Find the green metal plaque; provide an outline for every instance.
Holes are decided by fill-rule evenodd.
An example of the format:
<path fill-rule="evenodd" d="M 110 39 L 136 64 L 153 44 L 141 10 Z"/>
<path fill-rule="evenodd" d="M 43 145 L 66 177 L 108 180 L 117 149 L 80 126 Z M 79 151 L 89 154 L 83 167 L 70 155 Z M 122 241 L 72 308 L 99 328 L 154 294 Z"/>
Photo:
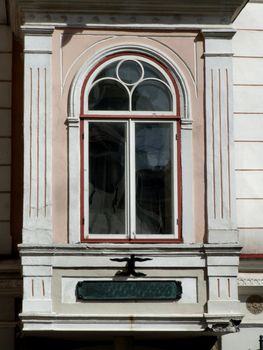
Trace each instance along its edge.
<path fill-rule="evenodd" d="M 82 281 L 77 283 L 76 290 L 77 299 L 80 300 L 93 301 L 91 300 L 111 301 L 134 300 L 178 300 L 181 298 L 182 292 L 181 282 L 177 281 L 154 281 L 149 281 Z"/>

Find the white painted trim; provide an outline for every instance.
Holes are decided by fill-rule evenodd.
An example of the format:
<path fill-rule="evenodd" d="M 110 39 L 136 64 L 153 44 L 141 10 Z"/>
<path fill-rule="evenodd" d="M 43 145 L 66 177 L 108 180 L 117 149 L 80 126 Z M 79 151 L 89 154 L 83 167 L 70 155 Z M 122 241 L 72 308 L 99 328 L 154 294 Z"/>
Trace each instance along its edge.
<path fill-rule="evenodd" d="M 193 174 L 193 162 L 192 151 L 193 147 L 192 140 L 192 122 L 186 123 L 182 121 L 181 126 L 181 151 L 182 183 L 182 235 L 184 243 L 193 243 L 195 240 L 194 215 L 193 194 L 194 189 L 193 185 L 194 181 Z"/>
<path fill-rule="evenodd" d="M 206 144 L 207 204 L 208 238 L 208 243 L 238 242 L 238 236 L 236 220 L 235 195 L 234 173 L 233 152 L 234 154 L 233 133 L 233 93 L 232 70 L 232 38 L 236 31 L 232 29 L 226 30 L 202 30 L 205 40 L 205 73 L 206 85 L 205 89 L 206 105 Z"/>
<path fill-rule="evenodd" d="M 235 244 L 155 244 L 114 244 L 79 244 L 29 245 L 24 244 L 20 245 L 20 252 L 22 260 L 24 289 L 22 321 L 26 328 L 33 330 L 37 323 L 40 330 L 45 328 L 45 323 L 51 320 L 55 328 L 66 320 L 67 325 L 80 330 L 90 330 L 89 320 L 93 319 L 93 325 L 99 332 L 104 330 L 104 314 L 95 314 L 87 309 L 81 308 L 78 314 L 64 308 L 61 287 L 61 278 L 85 279 L 86 278 L 112 280 L 114 273 L 124 266 L 111 258 L 127 257 L 133 254 L 153 259 L 137 263 L 136 267 L 147 273 L 147 279 L 174 278 L 181 280 L 187 278 L 197 278 L 196 284 L 200 298 L 201 288 L 205 288 L 204 273 L 208 275 L 208 289 L 209 295 L 206 300 L 206 294 L 200 299 L 196 299 L 200 307 L 195 315 L 190 308 L 182 314 L 182 309 L 176 309 L 160 314 L 139 314 L 135 311 L 133 315 L 134 319 L 140 318 L 141 329 L 145 330 L 153 323 L 161 326 L 160 330 L 169 331 L 172 326 L 177 327 L 175 319 L 179 319 L 180 326 L 182 331 L 189 330 L 189 325 L 194 322 L 196 316 L 201 323 L 220 323 L 222 319 L 230 319 L 240 317 L 237 291 L 238 255 L 240 251 L 240 246 Z M 119 319 L 130 317 L 122 309 L 123 315 L 118 312 L 107 315 L 107 323 L 109 327 L 119 326 Z M 208 299 L 208 313 L 202 314 L 200 310 L 204 311 L 203 304 Z M 78 326 L 83 321 L 86 326 Z M 122 325 L 117 329 L 122 331 Z M 138 327 L 135 321 L 134 328 Z M 131 276 L 129 280 L 135 280 Z M 193 306 L 193 302 L 188 307 Z"/>
<path fill-rule="evenodd" d="M 86 175 L 84 178 L 84 234 L 85 239 L 101 239 L 105 240 L 110 239 L 136 239 L 136 186 L 135 173 L 134 169 L 136 168 L 135 153 L 135 124 L 148 123 L 169 124 L 170 128 L 171 138 L 169 146 L 172 150 L 171 152 L 172 174 L 172 185 L 170 190 L 172 194 L 172 202 L 171 206 L 172 216 L 172 232 L 168 234 L 143 234 L 137 235 L 137 238 L 142 239 L 178 239 L 178 226 L 177 222 L 178 216 L 178 184 L 177 151 L 177 142 L 176 138 L 177 134 L 177 122 L 173 120 L 156 119 L 152 120 L 134 120 L 110 119 L 92 120 L 91 123 L 101 123 L 105 122 L 110 123 L 121 123 L 126 125 L 127 136 L 126 141 L 127 148 L 129 152 L 125 154 L 126 172 L 126 179 L 125 186 L 126 192 L 125 197 L 127 204 L 125 212 L 127 230 L 126 233 L 120 234 L 93 234 L 89 233 L 89 186 L 89 178 L 88 174 L 89 162 L 89 145 L 88 141 L 89 127 L 89 120 L 84 120 L 84 172 Z"/>
<path fill-rule="evenodd" d="M 130 51 L 134 51 L 135 55 L 139 52 L 143 53 L 155 58 L 160 61 L 169 69 L 176 79 L 180 94 L 181 118 L 183 126 L 181 135 L 182 167 L 182 187 L 183 211 L 182 226 L 183 230 L 182 235 L 183 239 L 187 242 L 194 242 L 194 237 L 193 212 L 193 169 L 192 165 L 193 161 L 192 148 L 192 137 L 190 113 L 190 105 L 188 102 L 189 96 L 184 79 L 177 67 L 167 57 L 155 52 L 154 50 L 138 45 L 138 47 L 133 45 L 127 46 L 120 45 L 107 50 L 102 50 L 95 55 L 83 65 L 75 77 L 71 85 L 69 96 L 69 120 L 79 119 L 80 111 L 80 100 L 81 90 L 85 79 L 89 71 L 101 60 L 105 57 L 112 54 Z M 80 229 L 78 221 L 80 211 L 78 198 L 80 198 L 79 173 L 76 175 L 76 168 L 78 173 L 80 168 L 79 149 L 79 141 L 71 135 L 73 133 L 72 128 L 69 128 L 69 151 L 70 157 L 74 155 L 74 159 L 69 160 L 69 197 L 73 199 L 69 201 L 69 241 L 72 243 L 80 241 Z M 187 127 L 188 131 L 184 131 Z"/>
<path fill-rule="evenodd" d="M 68 211 L 69 223 L 68 231 L 69 239 L 69 243 L 76 243 L 80 241 L 80 141 L 79 118 L 67 118 L 68 126 L 68 160 L 69 164 L 68 168 L 69 190 L 69 213 Z"/>
<path fill-rule="evenodd" d="M 50 28 L 45 30 L 25 31 L 24 42 L 25 47 L 24 90 L 24 135 L 27 135 L 24 139 L 24 185 L 23 208 L 23 242 L 31 243 L 36 242 L 40 243 L 52 243 L 52 65 L 50 52 L 52 52 L 52 29 Z"/>
<path fill-rule="evenodd" d="M 84 145 L 83 153 L 84 161 L 84 177 L 83 181 L 84 199 L 83 197 L 84 203 L 84 218 L 81 218 L 81 220 L 84 220 L 84 237 L 88 239 L 89 237 L 89 224 L 90 220 L 89 213 L 89 203 L 90 193 L 89 186 L 90 188 L 89 181 L 89 123 L 84 122 L 82 139 L 84 137 L 83 145 Z"/>
<path fill-rule="evenodd" d="M 129 213 L 131 220 L 129 220 L 129 224 L 128 226 L 130 230 L 129 232 L 128 230 L 128 238 L 133 239 L 137 238 L 136 237 L 136 197 L 135 193 L 136 183 L 135 171 L 131 170 L 136 168 L 135 151 L 135 147 L 131 147 L 132 144 L 135 145 L 135 125 L 130 119 L 128 124 L 129 128 L 128 133 L 129 147 L 128 145 L 129 153 L 129 173 L 131 174 L 129 177 L 129 197 L 127 198 L 130 203 L 129 204 Z"/>
<path fill-rule="evenodd" d="M 113 80 L 119 82 L 125 89 L 127 93 L 129 100 L 129 110 L 125 111 L 113 111 L 117 114 L 139 115 L 143 114 L 150 115 L 174 115 L 177 109 L 177 104 L 176 97 L 173 85 L 170 78 L 166 72 L 158 65 L 154 62 L 144 57 L 139 56 L 135 54 L 133 55 L 126 55 L 115 57 L 107 61 L 102 64 L 94 71 L 89 80 L 85 88 L 84 95 L 84 114 L 112 114 L 112 112 L 106 111 L 89 111 L 88 106 L 89 94 L 94 86 L 99 82 L 106 80 Z M 155 111 L 151 112 L 137 111 L 132 111 L 132 101 L 133 93 L 139 84 L 148 80 L 154 80 L 159 82 L 166 86 L 171 95 L 172 99 L 172 111 Z M 142 76 L 138 81 L 133 84 L 125 84 L 118 76 L 118 68 L 122 62 L 127 60 L 134 61 L 138 63 L 142 68 Z M 140 62 L 145 62 L 153 67 L 162 74 L 164 78 L 163 80 L 154 78 L 143 78 L 144 71 L 143 66 Z M 119 62 L 116 68 L 116 72 L 117 78 L 111 77 L 104 77 L 100 79 L 96 80 L 96 78 L 102 70 L 111 64 L 119 61 Z M 131 86 L 131 90 L 129 90 L 128 86 Z"/>
<path fill-rule="evenodd" d="M 98 315 L 90 315 L 86 316 L 80 315 L 69 315 L 65 314 L 57 315 L 47 314 L 42 313 L 37 316 L 33 313 L 22 313 L 20 316 L 24 326 L 23 330 L 26 331 L 38 330 L 69 331 L 97 331 L 101 332 L 110 331 L 110 332 L 115 331 L 122 332 L 126 331 L 139 332 L 166 332 L 187 331 L 200 332 L 205 330 L 206 324 L 202 322 L 203 318 L 203 314 L 189 314 L 163 315 L 155 316 L 151 314 L 140 316 L 133 316 L 131 323 L 130 317 L 122 315 L 111 316 L 105 315 L 98 317 Z"/>

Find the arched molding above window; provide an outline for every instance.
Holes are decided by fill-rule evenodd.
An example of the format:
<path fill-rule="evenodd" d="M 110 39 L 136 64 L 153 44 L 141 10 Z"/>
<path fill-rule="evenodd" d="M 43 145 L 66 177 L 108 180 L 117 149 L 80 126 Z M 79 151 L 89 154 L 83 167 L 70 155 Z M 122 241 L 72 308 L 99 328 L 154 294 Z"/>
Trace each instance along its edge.
<path fill-rule="evenodd" d="M 180 99 L 180 109 L 179 113 L 182 120 L 191 120 L 190 114 L 190 89 L 187 85 L 186 80 L 179 69 L 176 62 L 172 62 L 170 58 L 152 49 L 145 47 L 129 45 L 130 46 L 118 46 L 112 49 L 106 50 L 98 53 L 84 63 L 75 76 L 70 86 L 68 101 L 68 119 L 75 118 L 79 119 L 81 112 L 81 105 L 80 103 L 82 90 L 88 75 L 88 74 L 98 66 L 98 62 L 103 62 L 107 56 L 119 55 L 127 53 L 135 55 L 141 55 L 148 58 L 150 60 L 155 61 L 165 68 L 169 71 L 176 85 L 179 101 Z"/>

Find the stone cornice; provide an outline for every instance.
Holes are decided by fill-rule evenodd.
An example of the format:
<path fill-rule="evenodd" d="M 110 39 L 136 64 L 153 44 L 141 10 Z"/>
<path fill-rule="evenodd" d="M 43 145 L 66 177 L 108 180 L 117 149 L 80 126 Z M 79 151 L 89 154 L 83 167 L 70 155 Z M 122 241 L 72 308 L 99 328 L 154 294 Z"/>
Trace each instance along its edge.
<path fill-rule="evenodd" d="M 151 326 L 151 331 L 163 332 L 164 327 L 166 332 L 186 331 L 203 332 L 205 331 L 207 335 L 219 335 L 236 332 L 243 316 L 242 314 L 229 313 L 231 314 L 222 313 L 218 315 L 202 314 L 178 314 L 174 315 L 163 315 L 155 316 L 152 314 L 137 315 L 132 317 L 132 331 L 135 332 L 144 330 L 149 332 L 149 323 Z M 61 329 L 62 324 L 64 330 L 79 330 L 81 326 L 81 331 L 92 332 L 95 330 L 99 332 L 111 331 L 114 326 L 118 325 L 118 331 L 130 331 L 130 316 L 122 315 L 101 315 L 63 314 L 57 315 L 45 313 L 40 314 L 22 313 L 20 316 L 23 322 L 25 331 L 34 329 L 49 330 L 52 324 L 52 331 Z M 96 323 L 94 325 L 94 319 L 96 319 Z"/>
<path fill-rule="evenodd" d="M 160 254 L 182 256 L 239 256 L 241 248 L 240 244 L 163 244 L 116 244 L 106 243 L 86 244 L 65 244 L 41 245 L 19 244 L 20 256 L 36 256 L 40 255 L 45 256 L 69 256 L 88 255 L 93 254 L 98 255 L 117 254 L 126 255 L 131 253 L 138 254 Z"/>
<path fill-rule="evenodd" d="M 106 26 L 152 27 L 162 29 L 162 25 L 179 26 L 185 26 L 190 28 L 194 25 L 200 26 L 207 25 L 227 25 L 233 22 L 236 16 L 241 11 L 247 0 L 229 0 L 226 7 L 224 0 L 207 0 L 191 1 L 177 0 L 173 1 L 167 0 L 163 2 L 155 0 L 151 2 L 138 0 L 123 3 L 123 0 L 104 1 L 98 2 L 94 0 L 78 0 L 74 1 L 50 0 L 40 0 L 36 1 L 20 0 L 9 0 L 10 18 L 13 30 L 18 32 L 21 25 L 26 24 L 50 24 L 61 27 Z"/>
<path fill-rule="evenodd" d="M 133 0 L 129 2 L 121 0 L 113 0 L 110 2 L 106 0 L 103 0 L 98 3 L 96 0 L 76 0 L 73 2 L 69 0 L 37 0 L 33 1 L 23 0 L 13 0 L 19 8 L 25 11 L 43 11 L 56 12 L 60 11 L 67 12 L 90 12 L 94 13 L 127 14 L 145 13 L 154 14 L 169 14 L 171 13 L 181 15 L 193 15 L 201 16 L 205 15 L 212 16 L 215 12 L 223 16 L 227 16 L 232 17 L 240 7 L 244 6 L 247 1 L 241 0 L 228 0 L 227 7 L 224 0 L 204 0 L 200 1 L 189 0 L 191 1 L 178 0 L 170 1 L 168 0 L 161 2 L 157 0 L 152 0 L 151 2 L 138 0 Z"/>

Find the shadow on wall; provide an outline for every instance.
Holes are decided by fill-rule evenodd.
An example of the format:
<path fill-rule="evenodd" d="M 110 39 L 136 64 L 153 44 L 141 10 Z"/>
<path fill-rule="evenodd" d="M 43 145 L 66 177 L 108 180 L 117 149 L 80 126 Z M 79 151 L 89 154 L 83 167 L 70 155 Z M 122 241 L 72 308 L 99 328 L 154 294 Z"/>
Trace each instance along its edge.
<path fill-rule="evenodd" d="M 23 337 L 17 340 L 16 350 L 31 350 L 35 349 L 42 350 L 55 350 L 59 349 L 68 350 L 114 350 L 115 339 L 95 341 L 97 339 L 87 340 L 68 339 L 69 335 L 68 334 L 64 337 L 60 335 L 59 338 L 29 337 Z M 219 343 L 216 337 L 205 336 L 203 337 L 197 337 L 179 338 L 175 339 L 171 338 L 157 339 L 149 339 L 145 338 L 141 339 L 135 339 L 132 337 L 124 337 L 129 339 L 129 342 L 125 343 L 129 345 L 126 350 L 160 350 L 189 349 L 215 350 L 219 350 Z M 82 337 L 79 333 L 76 337 Z"/>

